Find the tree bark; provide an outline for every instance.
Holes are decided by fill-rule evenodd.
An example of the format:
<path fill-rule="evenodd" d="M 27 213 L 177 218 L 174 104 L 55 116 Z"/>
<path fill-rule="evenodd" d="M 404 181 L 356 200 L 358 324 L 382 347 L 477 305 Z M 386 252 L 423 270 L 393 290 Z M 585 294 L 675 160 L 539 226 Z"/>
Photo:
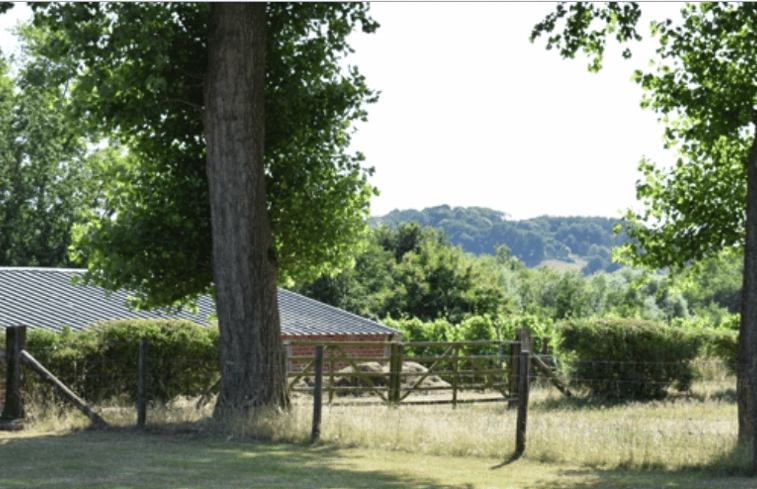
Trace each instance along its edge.
<path fill-rule="evenodd" d="M 755 136 L 748 160 L 748 171 L 746 217 L 746 238 L 744 256 L 744 268 L 742 298 L 742 307 L 738 349 L 737 384 L 738 428 L 739 441 L 746 442 L 753 439 L 757 412 L 757 223 L 757 114 L 755 120 Z"/>
<path fill-rule="evenodd" d="M 282 343 L 277 298 L 275 257 L 267 204 L 263 156 L 264 128 L 265 30 L 265 3 L 215 3 L 211 8 L 208 69 L 204 90 L 205 105 L 203 119 L 207 148 L 207 166 L 211 212 L 214 280 L 220 336 L 220 390 L 214 413 L 216 417 L 246 415 L 263 406 L 286 407 L 289 402 L 286 380 L 285 353 Z"/>

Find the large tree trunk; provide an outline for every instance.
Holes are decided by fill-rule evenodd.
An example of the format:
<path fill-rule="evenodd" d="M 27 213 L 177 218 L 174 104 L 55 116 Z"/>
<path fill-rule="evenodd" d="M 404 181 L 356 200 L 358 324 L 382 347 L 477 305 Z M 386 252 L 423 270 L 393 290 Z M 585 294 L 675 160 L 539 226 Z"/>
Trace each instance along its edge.
<path fill-rule="evenodd" d="M 750 152 L 748 164 L 748 174 L 746 228 L 746 235 L 742 300 L 742 307 L 738 351 L 737 382 L 738 424 L 739 428 L 738 434 L 741 441 L 748 441 L 753 439 L 757 412 L 757 227 L 757 117 L 755 117 L 755 138 Z M 754 438 L 755 449 L 757 449 L 757 438 Z"/>
<path fill-rule="evenodd" d="M 221 383 L 214 416 L 245 415 L 255 407 L 270 406 L 284 407 L 288 405 L 284 350 L 282 345 L 277 298 L 275 258 L 267 206 L 263 158 L 264 125 L 265 31 L 265 3 L 215 3 L 211 8 L 208 73 L 205 80 L 204 95 L 205 101 L 204 128 L 207 145 L 207 167 L 210 196 L 214 276 L 220 337 Z"/>

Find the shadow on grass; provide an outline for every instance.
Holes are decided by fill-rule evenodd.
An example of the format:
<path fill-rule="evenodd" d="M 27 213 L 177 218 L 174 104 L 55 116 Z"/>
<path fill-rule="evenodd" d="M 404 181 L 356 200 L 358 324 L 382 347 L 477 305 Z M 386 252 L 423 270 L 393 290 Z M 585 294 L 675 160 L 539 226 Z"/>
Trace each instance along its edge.
<path fill-rule="evenodd" d="M 472 487 L 468 485 L 449 485 L 433 478 L 392 472 L 391 467 L 386 470 L 372 470 L 361 465 L 359 457 L 344 457 L 338 449 L 326 446 L 311 446 L 250 440 L 229 440 L 216 434 L 206 434 L 189 425 L 141 431 L 131 428 L 88 429 L 59 436 L 20 437 L 6 436 L 0 439 L 0 459 L 3 467 L 0 473 L 0 487 L 23 487 L 34 486 L 79 488 L 84 487 L 154 488 L 167 487 L 216 488 L 232 487 L 303 488 L 351 487 L 392 488 L 441 488 L 454 489 Z"/>

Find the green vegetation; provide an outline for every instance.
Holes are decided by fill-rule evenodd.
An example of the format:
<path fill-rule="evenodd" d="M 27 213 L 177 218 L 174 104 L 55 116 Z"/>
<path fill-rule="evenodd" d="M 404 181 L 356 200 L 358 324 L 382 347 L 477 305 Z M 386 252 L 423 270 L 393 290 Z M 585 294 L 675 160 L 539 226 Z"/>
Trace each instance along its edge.
<path fill-rule="evenodd" d="M 87 402 L 98 403 L 107 401 L 134 400 L 136 396 L 138 351 L 141 338 L 147 338 L 149 365 L 147 384 L 149 398 L 161 402 L 169 401 L 180 394 L 194 396 L 206 393 L 211 385 L 218 380 L 218 329 L 204 327 L 185 320 L 121 320 L 98 324 L 88 331 L 74 332 L 64 327 L 62 334 L 51 330 L 33 329 L 27 332 L 27 351 Z M 41 402 L 52 401 L 53 392 L 38 381 L 36 375 L 25 375 L 24 391 L 35 394 Z"/>
<path fill-rule="evenodd" d="M 666 397 L 668 387 L 672 385 L 679 391 L 686 391 L 690 389 L 696 373 L 693 361 L 698 358 L 704 339 L 700 331 L 684 328 L 666 327 L 644 321 L 623 319 L 566 321 L 559 325 L 560 347 L 570 358 L 569 368 L 573 377 L 579 385 L 586 385 L 593 395 L 612 400 L 641 400 L 660 399 Z"/>
<path fill-rule="evenodd" d="M 22 57 L 14 64 L 18 71 L 16 77 L 11 77 L 11 66 L 0 52 L 0 266 L 69 266 L 68 247 L 71 243 L 71 228 L 86 221 L 82 214 L 92 205 L 97 195 L 97 187 L 92 180 L 88 162 L 92 156 L 86 149 L 88 137 L 78 124 L 71 124 L 68 116 L 72 104 L 64 98 L 65 88 L 51 84 L 50 80 L 62 67 L 25 50 Z"/>
<path fill-rule="evenodd" d="M 461 246 L 465 251 L 477 255 L 486 254 L 495 255 L 497 247 L 504 245 L 527 266 L 534 267 L 546 260 L 558 260 L 570 263 L 585 263 L 585 272 L 590 273 L 600 270 L 613 271 L 619 267 L 611 262 L 611 248 L 624 244 L 626 239 L 624 233 L 614 234 L 614 227 L 623 221 L 599 217 L 557 217 L 543 216 L 522 221 L 508 220 L 508 214 L 483 207 L 451 208 L 448 204 L 421 210 L 395 210 L 384 216 L 372 217 L 369 221 L 372 227 L 384 224 L 396 229 L 402 223 L 418 222 L 421 226 L 427 226 L 443 230 L 452 244 Z"/>
<path fill-rule="evenodd" d="M 355 266 L 333 277 L 325 277 L 294 287 L 294 291 L 357 314 L 378 319 L 418 318 L 425 322 L 442 319 L 456 325 L 468 317 L 488 315 L 501 326 L 522 316 L 532 317 L 530 323 L 539 329 L 568 318 L 615 316 L 663 322 L 699 317 L 709 326 L 732 325 L 741 283 L 732 277 L 740 268 L 738 256 L 726 255 L 715 262 L 696 264 L 683 273 L 649 272 L 643 269 L 624 267 L 610 273 L 599 270 L 588 276 L 570 270 L 564 271 L 545 267 L 529 268 L 505 246 L 497 246 L 494 255 L 474 255 L 446 240 L 442 230 L 411 224 L 399 224 L 396 229 L 381 225 L 370 232 L 362 251 L 354 256 Z"/>

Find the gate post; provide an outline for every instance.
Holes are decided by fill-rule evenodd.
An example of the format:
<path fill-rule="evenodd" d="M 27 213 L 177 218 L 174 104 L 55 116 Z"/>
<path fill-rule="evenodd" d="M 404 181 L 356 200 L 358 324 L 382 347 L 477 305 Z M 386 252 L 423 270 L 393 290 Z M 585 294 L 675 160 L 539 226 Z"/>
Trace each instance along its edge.
<path fill-rule="evenodd" d="M 10 421 L 24 418 L 24 411 L 20 393 L 20 383 L 21 363 L 19 359 L 19 354 L 26 346 L 26 326 L 6 327 L 6 368 L 5 401 L 2 414 L 0 416 L 0 420 Z"/>
<path fill-rule="evenodd" d="M 324 345 L 317 345 L 315 348 L 315 382 L 313 396 L 313 413 L 311 437 L 311 444 L 317 442 L 320 437 L 322 406 L 322 396 L 323 362 Z"/>
<path fill-rule="evenodd" d="M 391 343 L 391 349 L 390 364 L 389 385 L 388 400 L 390 404 L 395 404 L 399 403 L 401 386 L 401 375 L 404 352 L 404 345 L 401 343 Z"/>
<path fill-rule="evenodd" d="M 512 459 L 517 459 L 524 453 L 526 445 L 526 438 L 527 416 L 529 393 L 529 377 L 528 375 L 530 359 L 530 353 L 527 351 L 521 351 L 520 364 L 518 384 L 519 384 L 518 397 L 518 408 L 516 424 L 516 448 Z"/>
<path fill-rule="evenodd" d="M 522 348 L 522 344 L 519 340 L 510 344 L 510 357 L 509 361 L 510 365 L 509 386 L 508 387 L 510 397 L 518 396 L 518 382 L 520 366 L 520 359 Z M 508 408 L 512 408 L 517 406 L 517 401 L 508 401 Z"/>
<path fill-rule="evenodd" d="M 137 427 L 141 429 L 145 428 L 146 416 L 146 381 L 147 359 L 147 351 L 148 341 L 145 337 L 141 338 L 139 343 L 138 364 L 137 389 Z"/>

